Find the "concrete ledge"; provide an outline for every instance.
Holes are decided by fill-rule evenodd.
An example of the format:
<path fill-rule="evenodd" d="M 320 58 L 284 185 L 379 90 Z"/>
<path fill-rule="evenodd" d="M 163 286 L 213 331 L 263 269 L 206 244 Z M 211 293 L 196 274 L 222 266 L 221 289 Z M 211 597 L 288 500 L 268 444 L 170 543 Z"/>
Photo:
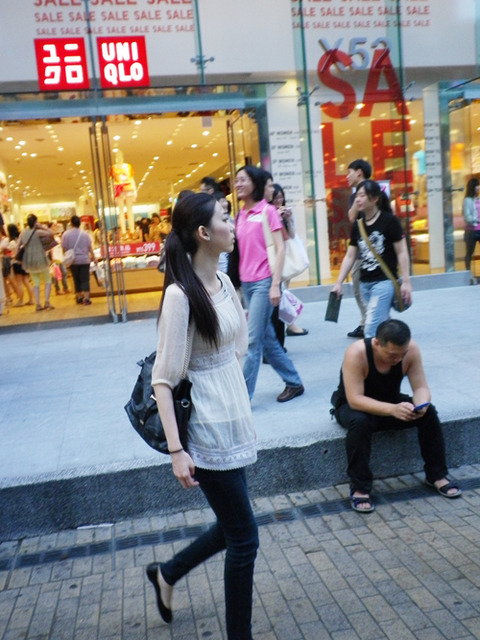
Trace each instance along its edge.
<path fill-rule="evenodd" d="M 80 476 L 38 479 L 0 488 L 0 503 L 3 507 L 0 522 L 0 541 L 39 535 L 76 527 L 196 508 L 205 506 L 205 501 L 200 491 L 184 491 L 172 475 L 170 464 L 155 464 L 108 472 L 100 471 Z M 260 450 L 258 463 L 248 469 L 251 497 L 307 490 L 347 482 L 343 429 L 338 426 L 338 435 L 330 439 L 320 440 L 306 446 L 297 446 L 293 438 L 290 445 Z M 420 456 L 415 428 L 402 431 L 375 434 L 372 450 L 372 468 L 377 479 L 423 471 L 423 462 Z M 450 469 L 480 462 L 480 442 L 477 437 L 480 417 L 447 422 L 443 426 Z"/>

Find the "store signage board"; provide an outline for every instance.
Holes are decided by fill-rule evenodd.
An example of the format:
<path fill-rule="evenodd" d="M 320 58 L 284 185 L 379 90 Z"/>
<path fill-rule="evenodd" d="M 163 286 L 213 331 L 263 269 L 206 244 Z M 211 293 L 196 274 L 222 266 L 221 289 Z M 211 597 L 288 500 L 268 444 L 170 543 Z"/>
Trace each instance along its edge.
<path fill-rule="evenodd" d="M 143 35 L 133 37 L 119 37 L 111 38 L 105 37 L 97 38 L 98 59 L 100 68 L 100 80 L 102 88 L 148 87 L 150 84 L 145 39 Z"/>
<path fill-rule="evenodd" d="M 353 57 L 356 66 L 368 68 L 374 44 L 380 38 L 391 39 L 392 50 L 398 50 L 398 24 L 402 27 L 402 48 L 405 67 L 447 67 L 475 65 L 475 0 L 410 0 L 400 3 L 399 15 L 394 0 L 313 0 L 283 2 L 276 0 L 202 0 L 198 3 L 204 55 L 215 59 L 207 65 L 207 73 L 221 74 L 288 71 L 295 69 L 292 34 L 299 32 L 301 16 L 306 39 L 307 68 L 314 71 L 324 50 L 337 48 Z M 37 77 L 33 42 L 35 38 L 84 38 L 144 36 L 148 52 L 150 78 L 196 74 L 196 68 L 192 60 L 196 53 L 192 0 L 55 0 L 5 0 L 2 4 L 2 19 L 0 23 L 0 39 L 3 45 L 3 56 L 0 68 L 0 83 L 32 81 Z M 276 29 L 271 29 L 271 15 L 275 15 Z M 249 46 L 245 47 L 245 33 L 249 33 Z"/>
<path fill-rule="evenodd" d="M 48 39 L 35 39 L 35 48 L 39 87 L 43 91 L 85 90 L 90 87 L 88 72 L 85 42 L 83 38 L 52 38 Z M 98 59 L 100 70 L 100 81 L 102 88 L 117 88 L 148 87 L 150 83 L 146 47 L 144 35 L 143 36 L 123 37 L 97 38 Z"/>
<path fill-rule="evenodd" d="M 89 88 L 89 83 L 85 45 L 83 38 L 54 38 L 50 39 L 34 39 L 39 87 L 41 91 L 82 90 Z"/>
<path fill-rule="evenodd" d="M 122 257 L 134 255 L 144 255 L 159 254 L 161 249 L 161 242 L 144 242 L 142 243 L 129 243 L 109 246 L 109 253 L 110 257 Z M 104 250 L 102 247 L 102 255 L 104 255 Z"/>

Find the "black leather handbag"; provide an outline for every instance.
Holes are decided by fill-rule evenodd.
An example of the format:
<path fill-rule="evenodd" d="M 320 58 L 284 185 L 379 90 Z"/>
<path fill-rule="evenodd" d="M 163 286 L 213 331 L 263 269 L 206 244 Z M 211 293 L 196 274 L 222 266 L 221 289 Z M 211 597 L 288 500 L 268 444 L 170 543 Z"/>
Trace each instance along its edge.
<path fill-rule="evenodd" d="M 132 425 L 137 432 L 148 445 L 160 453 L 169 454 L 166 437 L 159 413 L 151 382 L 152 378 L 152 371 L 156 356 L 156 351 L 137 363 L 141 369 L 130 399 L 124 407 Z M 181 380 L 174 388 L 172 392 L 173 396 L 174 408 L 181 444 L 184 449 L 188 450 L 187 444 L 188 436 L 188 423 L 192 412 L 191 390 L 192 384 L 186 375 L 189 357 L 189 335 L 187 340 L 185 361 Z"/>

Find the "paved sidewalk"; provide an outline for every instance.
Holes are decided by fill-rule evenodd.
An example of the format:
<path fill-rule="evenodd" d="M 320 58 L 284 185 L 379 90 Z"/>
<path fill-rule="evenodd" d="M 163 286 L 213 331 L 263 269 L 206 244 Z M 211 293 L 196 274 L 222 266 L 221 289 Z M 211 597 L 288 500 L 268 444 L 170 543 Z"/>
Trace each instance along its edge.
<path fill-rule="evenodd" d="M 421 484 L 422 477 L 410 475 L 375 482 L 376 513 L 368 515 L 355 514 L 348 506 L 346 485 L 253 500 L 260 528 L 260 548 L 255 574 L 253 633 L 255 640 L 474 640 L 480 638 L 480 465 L 458 467 L 454 474 L 464 487 L 463 497 L 449 502 Z M 222 583 L 223 557 L 214 557 L 179 583 L 174 591 L 174 621 L 170 627 L 159 621 L 152 587 L 145 577 L 145 566 L 152 560 L 166 558 L 213 520 L 211 511 L 207 509 L 81 529 L 0 544 L 0 640 L 225 640 Z"/>
<path fill-rule="evenodd" d="M 123 408 L 130 395 L 139 369 L 135 363 L 155 349 L 157 337 L 155 318 L 124 323 L 55 328 L 34 332 L 20 332 L 1 336 L 3 365 L 0 371 L 0 431 L 3 437 L 0 452 L 0 487 L 39 481 L 46 478 L 62 478 L 94 472 L 107 472 L 151 464 L 156 465 L 169 462 L 166 458 L 154 453 L 131 428 Z M 304 396 L 284 404 L 276 403 L 276 397 L 285 387 L 272 368 L 264 364 L 261 368 L 253 403 L 253 411 L 260 449 L 270 449 L 287 445 L 296 447 L 339 436 L 341 429 L 329 417 L 330 397 L 337 384 L 344 351 L 352 342 L 345 334 L 358 324 L 358 309 L 352 297 L 343 300 L 338 324 L 324 321 L 326 301 L 306 303 L 298 324 L 309 328 L 309 335 L 302 337 L 286 337 L 286 347 L 304 382 L 306 390 Z M 404 314 L 394 314 L 409 324 L 414 337 L 421 346 L 427 375 L 435 404 L 443 421 L 479 416 L 479 399 L 477 385 L 468 381 L 478 380 L 478 326 L 480 315 L 480 287 L 456 287 L 415 292 L 415 304 Z"/>

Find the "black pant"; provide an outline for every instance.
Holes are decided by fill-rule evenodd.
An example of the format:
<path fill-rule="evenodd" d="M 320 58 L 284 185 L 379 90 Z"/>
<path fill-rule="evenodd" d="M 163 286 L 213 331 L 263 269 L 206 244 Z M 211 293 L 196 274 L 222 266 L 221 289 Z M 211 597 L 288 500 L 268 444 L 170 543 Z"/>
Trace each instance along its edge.
<path fill-rule="evenodd" d="M 435 407 L 430 405 L 425 415 L 412 422 L 405 422 L 392 417 L 378 416 L 359 411 L 352 410 L 348 404 L 344 403 L 336 409 L 335 416 L 340 425 L 348 429 L 346 437 L 346 449 L 348 464 L 347 471 L 352 489 L 365 493 L 371 493 L 373 476 L 370 467 L 371 441 L 373 433 L 383 430 L 398 430 L 413 427 L 417 428 L 421 454 L 425 463 L 424 468 L 427 480 L 432 483 L 445 477 L 448 472 L 446 464 L 445 448 L 442 430 Z M 410 397 L 402 397 L 401 401 L 411 401 Z"/>
<path fill-rule="evenodd" d="M 285 325 L 283 321 L 279 317 L 279 306 L 276 306 L 272 313 L 271 320 L 275 330 L 276 335 L 282 347 L 284 347 L 285 339 Z"/>
<path fill-rule="evenodd" d="M 74 264 L 70 267 L 74 283 L 76 293 L 88 292 L 90 291 L 89 280 L 89 274 L 90 264 L 84 264 L 78 265 Z"/>
<path fill-rule="evenodd" d="M 196 468 L 195 477 L 217 518 L 217 522 L 198 538 L 168 561 L 161 565 L 161 571 L 166 583 L 173 585 L 191 570 L 212 556 L 225 549 L 224 581 L 227 635 L 228 640 L 252 640 L 251 629 L 253 582 L 254 566 L 258 545 L 258 531 L 248 494 L 245 468 L 226 471 L 212 471 Z"/>
<path fill-rule="evenodd" d="M 466 254 L 465 261 L 466 269 L 470 270 L 471 265 L 471 261 L 475 248 L 477 241 L 480 242 L 480 231 L 466 230 L 465 232 Z"/>

